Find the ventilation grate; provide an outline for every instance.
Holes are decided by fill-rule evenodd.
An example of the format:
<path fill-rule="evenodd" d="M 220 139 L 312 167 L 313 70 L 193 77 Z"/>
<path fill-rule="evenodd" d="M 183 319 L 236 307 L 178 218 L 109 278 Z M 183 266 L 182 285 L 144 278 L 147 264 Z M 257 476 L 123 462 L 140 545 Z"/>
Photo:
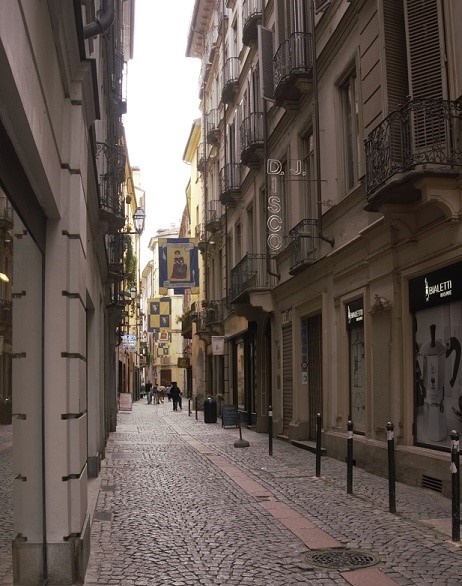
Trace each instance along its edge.
<path fill-rule="evenodd" d="M 422 487 L 439 493 L 442 493 L 443 486 L 441 485 L 443 484 L 441 479 L 434 478 L 429 476 L 423 475 L 422 478 Z"/>
<path fill-rule="evenodd" d="M 373 566 L 377 564 L 381 561 L 379 557 L 373 553 L 360 550 L 348 549 L 330 549 L 326 550 L 320 550 L 307 553 L 304 557 L 305 562 L 313 566 L 344 571 Z"/>

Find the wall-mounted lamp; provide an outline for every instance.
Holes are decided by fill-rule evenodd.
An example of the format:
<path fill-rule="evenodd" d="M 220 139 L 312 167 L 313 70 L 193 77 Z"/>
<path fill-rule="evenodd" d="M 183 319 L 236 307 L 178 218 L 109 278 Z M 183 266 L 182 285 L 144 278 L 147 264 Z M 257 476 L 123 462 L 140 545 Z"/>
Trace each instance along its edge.
<path fill-rule="evenodd" d="M 140 235 L 141 235 L 144 230 L 146 214 L 143 208 L 142 207 L 138 207 L 135 211 L 134 216 L 133 214 L 134 228 L 136 233 Z"/>
<path fill-rule="evenodd" d="M 136 297 L 136 295 L 137 291 L 135 286 L 132 286 L 130 289 L 130 297 L 133 301 Z"/>
<path fill-rule="evenodd" d="M 8 276 L 5 273 L 1 272 L 0 273 L 0 280 L 6 283 L 8 283 L 10 280 Z"/>

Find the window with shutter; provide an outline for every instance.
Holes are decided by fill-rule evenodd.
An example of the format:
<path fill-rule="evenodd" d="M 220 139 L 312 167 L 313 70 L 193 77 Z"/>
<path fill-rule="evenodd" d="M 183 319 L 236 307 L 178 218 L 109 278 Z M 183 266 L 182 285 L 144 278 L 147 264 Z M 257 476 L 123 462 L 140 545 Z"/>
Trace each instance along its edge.
<path fill-rule="evenodd" d="M 443 81 L 442 74 L 443 68 L 440 35 L 440 17 L 438 8 L 439 0 L 406 0 L 406 16 L 409 62 L 410 84 L 412 99 L 429 98 L 440 99 L 444 98 L 443 91 Z"/>
<path fill-rule="evenodd" d="M 261 73 L 260 78 L 260 94 L 263 99 L 272 101 L 274 98 L 274 78 L 273 67 L 274 47 L 273 40 L 274 38 L 273 31 L 260 25 L 258 28 L 258 45 L 260 69 Z"/>

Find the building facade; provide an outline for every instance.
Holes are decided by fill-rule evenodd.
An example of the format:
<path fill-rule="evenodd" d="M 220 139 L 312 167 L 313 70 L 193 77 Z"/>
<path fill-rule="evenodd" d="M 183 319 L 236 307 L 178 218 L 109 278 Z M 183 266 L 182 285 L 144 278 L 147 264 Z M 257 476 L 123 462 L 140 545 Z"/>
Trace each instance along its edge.
<path fill-rule="evenodd" d="M 460 349 L 462 309 L 459 289 L 461 249 L 461 115 L 462 49 L 456 23 L 462 20 L 461 4 L 454 0 L 405 0 L 402 4 L 387 0 L 196 0 L 187 43 L 187 55 L 202 59 L 199 92 L 202 112 L 203 160 L 201 175 L 207 239 L 205 301 L 222 300 L 226 309 L 219 324 L 225 341 L 221 365 L 211 368 L 222 380 L 226 402 L 238 405 L 248 424 L 266 432 L 270 405 L 275 433 L 290 440 L 315 440 L 317 415 L 321 413 L 327 454 L 344 460 L 349 421 L 353 427 L 356 463 L 378 474 L 386 474 L 387 422 L 395 426 L 398 479 L 449 493 L 451 480 L 447 465 L 451 430 L 462 431 Z M 211 342 L 205 350 L 211 361 L 216 357 Z"/>
<path fill-rule="evenodd" d="M 149 240 L 149 249 L 153 257 L 143 270 L 142 287 L 142 305 L 145 318 L 146 337 L 145 344 L 149 363 L 145 370 L 145 381 L 149 381 L 156 387 L 165 387 L 176 381 L 179 387 L 184 390 L 186 382 L 184 368 L 179 365 L 179 359 L 183 357 L 183 339 L 181 335 L 182 327 L 181 319 L 183 312 L 183 295 L 169 287 L 160 287 L 160 273 L 162 269 L 159 259 L 159 250 L 166 241 L 178 239 L 179 230 L 177 226 L 158 230 L 156 235 Z"/>
<path fill-rule="evenodd" d="M 98 475 L 108 433 L 115 429 L 117 406 L 115 358 L 120 312 L 124 252 L 121 231 L 125 230 L 127 212 L 123 187 L 130 175 L 122 118 L 127 106 L 124 93 L 126 65 L 132 54 L 134 1 L 104 0 L 71 0 L 27 3 L 11 0 L 0 5 L 0 58 L 2 73 L 0 92 L 0 129 L 1 275 L 1 399 L 11 401 L 11 423 L 14 455 L 13 527 L 3 527 L 1 533 L 12 538 L 11 566 L 15 584 L 74 584 L 83 582 L 90 549 L 90 523 L 87 498 L 87 478 Z"/>

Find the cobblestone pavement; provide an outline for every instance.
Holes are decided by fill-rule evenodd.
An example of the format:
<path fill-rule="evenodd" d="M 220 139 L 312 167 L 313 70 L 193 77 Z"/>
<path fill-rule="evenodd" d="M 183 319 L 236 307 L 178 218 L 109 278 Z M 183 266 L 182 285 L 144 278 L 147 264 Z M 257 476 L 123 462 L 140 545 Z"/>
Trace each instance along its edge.
<path fill-rule="evenodd" d="M 398 484 L 396 500 L 398 514 L 388 513 L 388 482 L 358 469 L 354 471 L 353 496 L 346 493 L 346 464 L 323 457 L 321 478 L 315 478 L 315 455 L 276 439 L 273 444 L 273 457 L 268 454 L 268 436 L 245 429 L 241 432 L 250 447 L 238 448 L 233 445 L 240 435 L 236 428 L 223 429 L 220 424 L 204 424 L 202 413 L 172 412 L 171 403 L 154 406 L 135 403 L 132 413 L 120 414 L 117 430 L 109 439 L 92 529 L 92 550 L 85 585 L 153 586 L 224 585 L 230 586 L 355 585 L 441 585 L 454 586 L 462 584 L 462 548 L 451 541 L 451 501 L 435 493 Z M 359 562 L 379 562 L 374 566 L 353 569 L 342 567 L 343 554 L 357 549 Z M 320 561 L 333 567 L 320 567 Z"/>
<path fill-rule="evenodd" d="M 92 514 L 92 546 L 85 586 L 187 586 L 191 585 L 246 586 L 338 585 L 367 586 L 419 585 L 454 586 L 462 584 L 462 546 L 451 541 L 451 502 L 437 493 L 397 484 L 397 515 L 388 513 L 388 482 L 355 467 L 352 496 L 346 493 L 346 464 L 323 456 L 321 478 L 315 478 L 315 455 L 275 438 L 272 457 L 268 453 L 268 437 L 243 428 L 242 434 L 251 446 L 244 448 L 234 447 L 240 432 L 234 428 L 223 429 L 220 423 L 204 424 L 202 412 L 188 416 L 187 410 L 173 412 L 171 403 L 153 405 L 137 402 L 130 413 L 119 413 L 117 432 L 110 435 L 100 477 L 91 483 L 95 508 Z M 11 559 L 0 558 L 0 584 L 11 584 Z M 2 448 L 0 427 L 0 469 L 2 474 L 11 464 L 11 447 Z M 0 534 L 0 557 L 6 550 L 11 558 L 11 535 Z M 3 521 L 8 512 L 0 508 Z M 359 570 L 349 563 L 359 562 Z M 9 570 L 2 569 L 5 559 Z"/>

